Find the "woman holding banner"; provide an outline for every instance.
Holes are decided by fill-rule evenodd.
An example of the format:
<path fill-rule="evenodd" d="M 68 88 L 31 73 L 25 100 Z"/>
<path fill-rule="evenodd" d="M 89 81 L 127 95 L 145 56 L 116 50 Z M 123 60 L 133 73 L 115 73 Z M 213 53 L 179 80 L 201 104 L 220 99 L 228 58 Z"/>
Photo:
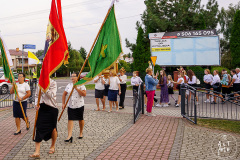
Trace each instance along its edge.
<path fill-rule="evenodd" d="M 83 133 L 84 121 L 83 117 L 84 111 L 84 98 L 86 95 L 86 87 L 83 85 L 79 86 L 75 86 L 73 85 L 79 81 L 78 77 L 78 73 L 73 73 L 71 76 L 72 83 L 70 83 L 67 85 L 62 97 L 62 105 L 63 109 L 65 105 L 65 100 L 68 93 L 69 95 L 71 91 L 74 86 L 74 90 L 71 98 L 69 102 L 68 103 L 68 136 L 66 140 L 63 141 L 72 143 L 73 139 L 72 134 L 73 127 L 74 125 L 73 121 L 79 121 L 80 133 L 78 139 L 82 139 L 83 137 Z"/>
<path fill-rule="evenodd" d="M 57 138 L 57 124 L 58 110 L 56 100 L 57 84 L 54 80 L 50 79 L 50 84 L 49 88 L 45 93 L 43 92 L 41 93 L 40 102 L 40 106 L 37 106 L 38 98 L 39 87 L 38 86 L 35 95 L 36 99 L 35 100 L 35 107 L 37 111 L 38 109 L 38 118 L 36 124 L 36 136 L 34 137 L 35 145 L 35 153 L 29 156 L 31 158 L 40 158 L 40 147 L 42 140 L 49 141 L 47 140 L 52 139 L 52 143 L 49 152 L 49 154 L 53 154 L 55 151 L 55 145 Z"/>
<path fill-rule="evenodd" d="M 30 97 L 31 93 L 29 85 L 26 83 L 25 82 L 25 74 L 23 73 L 19 73 L 18 76 L 18 83 L 16 83 L 17 88 L 19 96 L 20 97 L 15 97 L 15 99 L 13 101 L 13 116 L 14 116 L 17 129 L 17 131 L 13 134 L 16 135 L 17 135 L 21 133 L 20 126 L 21 122 L 20 118 L 24 118 L 20 105 L 19 101 L 21 101 L 22 105 L 26 118 L 29 124 L 28 118 L 26 113 L 27 105 L 27 98 Z M 14 88 L 13 86 L 10 90 L 10 94 L 14 94 Z M 29 126 L 30 128 L 30 123 Z M 27 130 L 29 129 L 28 127 Z"/>

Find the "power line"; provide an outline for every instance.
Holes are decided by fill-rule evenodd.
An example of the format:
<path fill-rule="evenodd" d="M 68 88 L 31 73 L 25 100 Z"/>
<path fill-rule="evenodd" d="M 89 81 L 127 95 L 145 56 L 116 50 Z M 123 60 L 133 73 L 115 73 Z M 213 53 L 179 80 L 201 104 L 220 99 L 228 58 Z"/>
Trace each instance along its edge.
<path fill-rule="evenodd" d="M 0 18 L 0 21 L 4 21 L 13 19 L 24 18 L 22 17 L 27 17 L 40 14 L 46 13 L 50 11 L 50 9 L 46 9 L 42 10 L 31 12 L 16 15 Z M 72 8 L 77 7 L 80 5 L 96 4 L 101 3 L 101 5 L 103 1 L 98 1 L 100 0 L 94 1 L 90 0 L 92 1 L 87 1 L 71 4 L 64 6 L 61 7 L 64 9 L 68 9 Z M 121 3 L 124 2 L 130 2 L 133 0 L 128 0 L 124 1 L 122 0 Z M 97 7 L 100 8 L 102 7 Z"/>
<path fill-rule="evenodd" d="M 65 27 L 65 30 L 75 28 L 88 26 L 93 25 L 100 24 L 103 22 L 98 22 L 89 24 L 82 25 L 67 27 Z M 4 37 L 17 36 L 21 35 L 36 34 L 45 32 L 47 31 L 36 31 L 38 32 L 24 33 L 17 34 L 11 35 L 4 35 Z M 140 14 L 136 14 L 138 15 L 134 15 L 126 17 L 119 18 L 116 20 L 121 20 L 130 18 L 142 15 Z"/>

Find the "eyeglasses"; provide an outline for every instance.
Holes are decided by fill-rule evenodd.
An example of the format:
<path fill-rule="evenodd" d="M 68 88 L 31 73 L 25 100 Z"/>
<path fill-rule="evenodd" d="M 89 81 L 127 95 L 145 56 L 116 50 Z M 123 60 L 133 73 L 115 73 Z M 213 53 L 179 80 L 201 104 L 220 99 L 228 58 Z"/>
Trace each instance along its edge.
<path fill-rule="evenodd" d="M 18 76 L 19 78 L 23 78 L 23 76 Z"/>

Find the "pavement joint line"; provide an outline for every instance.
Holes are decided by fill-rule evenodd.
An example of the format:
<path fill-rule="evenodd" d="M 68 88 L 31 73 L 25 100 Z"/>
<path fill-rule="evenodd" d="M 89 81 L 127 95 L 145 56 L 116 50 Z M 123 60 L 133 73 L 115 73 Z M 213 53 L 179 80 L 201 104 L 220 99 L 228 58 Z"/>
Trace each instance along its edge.
<path fill-rule="evenodd" d="M 175 159 L 179 159 L 180 157 L 183 140 L 184 132 L 184 126 L 185 128 L 183 120 L 180 117 L 179 119 L 177 131 L 175 137 L 174 143 L 173 143 L 169 157 L 170 160 Z"/>

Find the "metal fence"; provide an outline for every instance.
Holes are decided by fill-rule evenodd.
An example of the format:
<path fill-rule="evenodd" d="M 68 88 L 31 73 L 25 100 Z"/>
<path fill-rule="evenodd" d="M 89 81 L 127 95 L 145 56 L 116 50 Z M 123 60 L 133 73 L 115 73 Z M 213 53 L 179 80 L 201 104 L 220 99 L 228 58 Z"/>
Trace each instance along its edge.
<path fill-rule="evenodd" d="M 140 116 L 141 112 L 142 112 L 143 115 L 144 113 L 144 85 L 142 82 L 140 86 L 139 84 L 138 91 L 137 90 L 133 90 L 133 106 L 134 120 L 134 124 L 137 121 Z"/>
<path fill-rule="evenodd" d="M 182 115 L 191 121 L 195 123 L 197 123 L 197 117 L 200 118 L 226 119 L 231 120 L 240 120 L 240 92 L 238 93 L 223 94 L 219 92 L 217 92 L 203 88 L 198 87 L 194 88 L 188 85 L 184 85 L 181 89 L 181 111 Z M 209 97 L 210 102 L 206 100 L 208 95 Z M 213 103 L 213 101 L 215 102 L 217 103 Z"/>
<path fill-rule="evenodd" d="M 0 108 L 11 107 L 12 107 L 13 103 L 13 101 L 15 98 L 14 94 L 10 94 L 10 91 L 8 91 L 7 94 L 1 94 L 0 97 Z M 36 83 L 35 83 L 31 81 L 30 80 L 30 85 L 31 95 L 28 99 L 27 101 L 28 103 L 27 108 L 33 108 L 35 103 L 35 95 L 36 87 Z"/>

